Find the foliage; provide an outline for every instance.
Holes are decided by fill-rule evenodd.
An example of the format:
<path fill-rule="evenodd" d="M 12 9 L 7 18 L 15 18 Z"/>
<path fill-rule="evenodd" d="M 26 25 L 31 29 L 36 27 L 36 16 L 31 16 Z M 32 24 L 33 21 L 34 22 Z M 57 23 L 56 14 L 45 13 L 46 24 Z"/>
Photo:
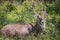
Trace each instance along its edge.
<path fill-rule="evenodd" d="M 3 26 L 4 28 L 4 25 L 14 23 L 26 24 L 35 22 L 36 21 L 34 17 L 34 13 L 32 7 L 33 4 L 34 6 L 34 10 L 40 15 L 42 15 L 43 8 L 43 4 L 44 5 L 42 0 L 41 1 L 33 0 L 19 0 L 21 1 L 17 0 L 11 0 L 13 1 L 6 0 L 4 1 L 0 0 L 1 4 L 0 2 L 0 30 Z M 43 35 L 40 35 L 40 34 L 36 37 L 34 37 L 33 33 L 31 37 L 30 35 L 27 39 L 28 40 L 59 40 L 60 38 L 60 8 L 59 4 L 60 6 L 59 0 L 51 0 L 47 1 L 49 0 L 44 0 L 46 3 L 46 7 L 48 8 L 46 8 L 48 13 L 48 17 L 46 19 L 46 28 L 43 32 Z M 22 40 L 24 40 L 23 37 Z"/>

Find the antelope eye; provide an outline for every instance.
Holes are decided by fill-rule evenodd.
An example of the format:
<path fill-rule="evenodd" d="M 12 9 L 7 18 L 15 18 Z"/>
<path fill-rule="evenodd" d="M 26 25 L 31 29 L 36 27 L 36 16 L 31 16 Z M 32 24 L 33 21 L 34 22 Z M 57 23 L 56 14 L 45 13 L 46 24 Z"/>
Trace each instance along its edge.
<path fill-rule="evenodd" d="M 43 21 L 42 24 L 44 23 Z"/>

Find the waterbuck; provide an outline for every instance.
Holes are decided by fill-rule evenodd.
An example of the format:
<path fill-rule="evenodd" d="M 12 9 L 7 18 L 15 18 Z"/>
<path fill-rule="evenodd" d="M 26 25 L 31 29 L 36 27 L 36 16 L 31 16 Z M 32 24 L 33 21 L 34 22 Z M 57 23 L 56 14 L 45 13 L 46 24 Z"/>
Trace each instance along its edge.
<path fill-rule="evenodd" d="M 34 16 L 36 19 L 36 23 L 34 25 L 30 23 L 31 24 L 9 24 L 5 25 L 2 29 L 2 34 L 6 37 L 12 37 L 18 35 L 23 35 L 23 36 L 31 34 L 32 32 L 36 35 L 37 34 L 43 30 L 44 30 L 45 27 L 45 23 L 46 13 L 43 13 L 41 16 L 39 15 L 35 12 L 34 11 Z"/>

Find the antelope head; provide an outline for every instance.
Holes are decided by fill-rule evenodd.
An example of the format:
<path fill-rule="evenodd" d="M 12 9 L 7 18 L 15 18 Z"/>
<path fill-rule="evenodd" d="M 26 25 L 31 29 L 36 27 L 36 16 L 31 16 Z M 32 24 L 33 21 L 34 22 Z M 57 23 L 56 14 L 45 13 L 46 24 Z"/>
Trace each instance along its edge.
<path fill-rule="evenodd" d="M 45 21 L 46 22 L 45 20 L 47 16 L 47 13 L 44 12 L 42 15 L 38 15 L 34 10 L 34 16 L 36 19 L 39 26 L 41 30 L 44 30 L 45 28 L 45 23 L 46 25 Z"/>

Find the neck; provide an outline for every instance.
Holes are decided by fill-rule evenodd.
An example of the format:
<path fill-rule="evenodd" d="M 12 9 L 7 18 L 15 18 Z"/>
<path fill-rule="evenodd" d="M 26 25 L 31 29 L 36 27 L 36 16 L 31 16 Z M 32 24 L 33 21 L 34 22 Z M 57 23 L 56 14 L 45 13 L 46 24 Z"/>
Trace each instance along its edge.
<path fill-rule="evenodd" d="M 35 22 L 37 23 L 31 24 L 32 28 L 31 33 L 32 31 L 35 35 L 39 33 L 40 31 L 41 33 L 41 28 L 38 22 L 39 21 Z"/>

